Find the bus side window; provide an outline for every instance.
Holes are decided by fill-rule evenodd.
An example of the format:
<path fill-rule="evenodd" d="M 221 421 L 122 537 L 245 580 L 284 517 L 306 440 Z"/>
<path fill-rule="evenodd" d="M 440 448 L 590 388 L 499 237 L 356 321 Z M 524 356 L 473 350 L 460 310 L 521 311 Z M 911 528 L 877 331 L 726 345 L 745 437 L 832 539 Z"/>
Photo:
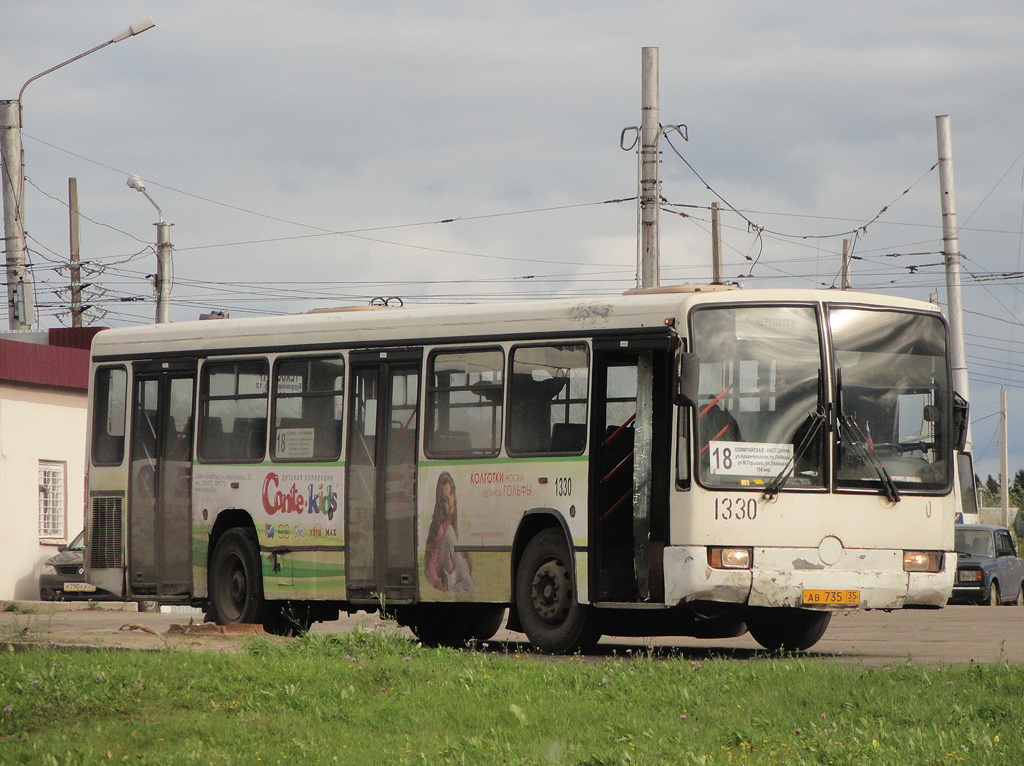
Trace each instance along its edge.
<path fill-rule="evenodd" d="M 459 457 L 496 456 L 500 449 L 504 391 L 504 354 L 500 348 L 485 349 L 473 348 L 441 351 L 432 354 L 428 362 L 427 415 L 425 450 L 428 457 Z"/>
<path fill-rule="evenodd" d="M 199 459 L 225 462 L 257 462 L 263 459 L 266 449 L 268 397 L 268 365 L 265 359 L 207 363 L 203 368 L 200 391 L 202 427 L 199 436 Z M 218 420 L 222 430 L 215 428 Z"/>
<path fill-rule="evenodd" d="M 508 448 L 510 453 L 535 454 L 582 454 L 586 446 L 586 423 L 589 371 L 589 355 L 584 344 L 522 346 L 513 348 L 511 362 L 512 371 L 509 398 L 509 419 Z"/>
<path fill-rule="evenodd" d="M 338 356 L 322 358 L 280 358 L 275 366 L 273 410 L 272 457 L 275 461 L 300 460 L 333 461 L 339 459 L 342 444 L 344 369 L 344 359 Z"/>
<path fill-rule="evenodd" d="M 120 465 L 123 461 L 125 446 L 125 428 L 127 381 L 127 371 L 121 367 L 98 368 L 95 377 L 93 391 L 92 458 L 93 465 L 106 466 Z"/>

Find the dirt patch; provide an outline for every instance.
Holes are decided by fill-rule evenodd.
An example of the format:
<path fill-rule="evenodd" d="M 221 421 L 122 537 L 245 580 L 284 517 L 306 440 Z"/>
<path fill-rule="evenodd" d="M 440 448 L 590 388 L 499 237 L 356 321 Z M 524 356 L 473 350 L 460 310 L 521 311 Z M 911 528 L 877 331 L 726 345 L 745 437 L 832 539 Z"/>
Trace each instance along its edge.
<path fill-rule="evenodd" d="M 229 651 L 238 651 L 254 638 L 283 643 L 294 639 L 268 635 L 260 625 L 219 626 L 212 623 L 198 623 L 189 615 L 137 612 L 132 604 L 102 604 L 31 602 L 4 602 L 0 607 L 0 646 L 16 651 L 37 647 L 91 649 Z"/>

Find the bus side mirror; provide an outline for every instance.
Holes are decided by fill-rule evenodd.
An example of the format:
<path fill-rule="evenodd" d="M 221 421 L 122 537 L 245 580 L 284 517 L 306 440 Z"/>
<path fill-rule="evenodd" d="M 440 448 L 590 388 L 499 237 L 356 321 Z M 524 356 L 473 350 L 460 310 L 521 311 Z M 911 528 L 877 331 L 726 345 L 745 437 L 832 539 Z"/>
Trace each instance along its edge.
<path fill-rule="evenodd" d="M 954 392 L 953 402 L 952 432 L 955 451 L 961 452 L 966 448 L 969 418 L 969 403 L 958 393 Z"/>
<path fill-rule="evenodd" d="M 696 406 L 698 395 L 699 373 L 700 359 L 694 352 L 680 352 L 678 356 L 677 377 L 675 383 L 675 399 L 674 403 L 678 406 Z"/>

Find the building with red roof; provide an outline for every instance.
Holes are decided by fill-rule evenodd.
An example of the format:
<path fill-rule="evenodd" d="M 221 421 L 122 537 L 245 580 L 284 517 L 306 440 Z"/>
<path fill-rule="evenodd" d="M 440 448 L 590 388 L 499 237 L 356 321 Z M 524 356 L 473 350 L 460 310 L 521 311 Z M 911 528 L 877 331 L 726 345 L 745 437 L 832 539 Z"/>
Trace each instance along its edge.
<path fill-rule="evenodd" d="M 42 563 L 56 552 L 58 545 L 70 542 L 83 528 L 88 376 L 91 338 L 102 328 L 60 328 L 42 332 L 0 334 L 0 553 L 0 600 L 39 598 L 38 578 Z"/>

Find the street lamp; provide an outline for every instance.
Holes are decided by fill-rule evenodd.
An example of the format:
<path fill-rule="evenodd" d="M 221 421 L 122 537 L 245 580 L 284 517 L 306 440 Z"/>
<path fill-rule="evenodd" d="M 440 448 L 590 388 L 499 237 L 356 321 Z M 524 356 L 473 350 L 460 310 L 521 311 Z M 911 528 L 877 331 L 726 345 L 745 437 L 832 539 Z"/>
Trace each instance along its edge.
<path fill-rule="evenodd" d="M 130 175 L 127 180 L 127 185 L 131 188 L 142 193 L 156 209 L 158 213 L 157 234 L 157 270 L 155 280 L 155 286 L 157 294 L 156 317 L 156 323 L 169 323 L 170 285 L 171 247 L 169 228 L 171 224 L 165 222 L 160 208 L 150 196 L 146 190 L 144 181 L 137 175 Z"/>
<path fill-rule="evenodd" d="M 107 46 L 141 33 L 155 26 L 150 17 L 132 25 L 105 42 L 30 78 L 21 88 L 17 100 L 0 100 L 0 160 L 2 164 L 2 197 L 7 277 L 9 325 L 11 330 L 29 329 L 34 322 L 34 298 L 31 278 L 27 271 L 24 214 L 24 172 L 21 133 L 22 124 L 21 101 L 26 88 L 34 81 Z"/>

